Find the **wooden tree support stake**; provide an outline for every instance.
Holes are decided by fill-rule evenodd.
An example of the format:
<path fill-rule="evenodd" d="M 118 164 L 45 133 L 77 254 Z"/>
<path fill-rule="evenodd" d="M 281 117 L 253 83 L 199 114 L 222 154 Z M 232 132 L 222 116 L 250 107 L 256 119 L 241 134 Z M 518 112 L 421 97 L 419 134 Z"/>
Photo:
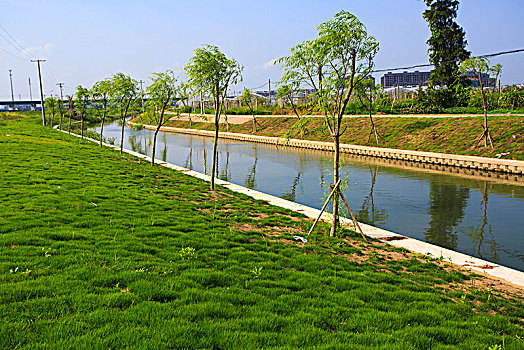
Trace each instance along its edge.
<path fill-rule="evenodd" d="M 308 235 L 310 235 L 314 229 L 316 225 L 320 219 L 323 213 L 331 199 L 336 189 L 340 183 L 341 179 L 339 179 L 335 185 L 331 185 L 333 186 L 333 188 L 329 196 L 323 206 L 318 216 L 310 230 L 309 229 Z"/>
<path fill-rule="evenodd" d="M 345 198 L 341 192 L 340 191 L 340 196 L 349 212 L 356 226 L 360 232 L 362 236 L 363 240 L 367 242 L 367 240 L 358 222 L 354 216 Z"/>

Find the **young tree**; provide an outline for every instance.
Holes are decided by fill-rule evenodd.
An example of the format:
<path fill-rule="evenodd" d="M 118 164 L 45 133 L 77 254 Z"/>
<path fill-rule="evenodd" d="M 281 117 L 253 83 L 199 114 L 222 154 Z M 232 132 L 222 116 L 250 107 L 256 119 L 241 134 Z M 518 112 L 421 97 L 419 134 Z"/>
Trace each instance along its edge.
<path fill-rule="evenodd" d="M 484 114 L 484 130 L 482 134 L 475 145 L 475 148 L 484 138 L 484 146 L 487 147 L 489 142 L 493 149 L 493 141 L 489 131 L 487 117 L 487 106 L 482 77 L 483 74 L 495 74 L 498 76 L 500 73 L 502 65 L 490 66 L 490 61 L 486 58 L 470 58 L 461 63 L 460 70 L 462 73 L 471 72 L 478 76 L 480 87 L 481 97 L 483 106 Z"/>
<path fill-rule="evenodd" d="M 190 98 L 194 96 L 194 92 L 192 89 L 191 85 L 187 82 L 182 82 L 184 83 L 181 83 L 178 89 L 178 94 L 181 101 L 184 107 L 188 109 L 188 117 L 190 126 L 192 125 L 192 121 L 191 116 L 193 105 L 189 103 Z"/>
<path fill-rule="evenodd" d="M 172 70 L 168 70 L 163 73 L 153 73 L 152 80 L 152 84 L 145 89 L 149 98 L 148 103 L 152 108 L 153 119 L 157 125 L 157 127 L 154 132 L 151 166 L 154 166 L 154 161 L 155 157 L 157 136 L 160 129 L 165 122 L 164 114 L 168 106 L 173 102 L 177 92 L 176 79 Z"/>
<path fill-rule="evenodd" d="M 283 65 L 284 74 L 281 80 L 283 84 L 292 83 L 310 85 L 315 91 L 315 101 L 323 112 L 325 119 L 325 124 L 333 141 L 335 148 L 333 163 L 334 173 L 334 183 L 338 185 L 340 176 L 340 137 L 345 131 L 342 127 L 342 120 L 345 109 L 355 89 L 370 73 L 373 67 L 373 60 L 378 50 L 379 46 L 375 38 L 369 35 L 364 25 L 359 21 L 357 17 L 345 11 L 341 11 L 335 15 L 334 19 L 317 26 L 319 37 L 314 40 L 304 42 L 291 50 L 292 54 L 279 60 Z M 334 189 L 333 216 L 333 221 L 330 234 L 334 237 L 338 224 L 339 202 L 339 187 Z"/>
<path fill-rule="evenodd" d="M 239 96 L 240 100 L 246 104 L 251 112 L 253 120 L 253 132 L 257 132 L 256 126 L 258 123 L 256 119 L 255 113 L 252 102 L 253 95 L 250 89 L 246 88 L 245 88 L 242 94 Z"/>
<path fill-rule="evenodd" d="M 53 119 L 56 111 L 57 103 L 58 102 L 57 99 L 51 96 L 51 97 L 46 98 L 45 103 L 46 108 L 48 108 L 50 112 L 50 126 L 52 129 L 53 125 Z"/>
<path fill-rule="evenodd" d="M 244 67 L 233 59 L 228 59 L 216 46 L 207 45 L 194 51 L 195 54 L 185 66 L 186 73 L 189 79 L 189 82 L 194 89 L 202 93 L 207 93 L 213 97 L 215 106 L 215 135 L 213 151 L 213 158 L 211 178 L 211 189 L 214 190 L 215 177 L 217 157 L 217 149 L 219 129 L 219 117 L 221 108 L 221 104 L 230 84 L 236 84 L 242 80 L 241 73 Z"/>
<path fill-rule="evenodd" d="M 423 14 L 424 19 L 427 21 L 431 32 L 431 36 L 426 43 L 429 45 L 429 60 L 435 67 L 431 75 L 431 82 L 435 85 L 445 85 L 449 88 L 453 88 L 458 84 L 462 83 L 464 85 L 466 81 L 462 80 L 458 68 L 458 62 L 466 59 L 470 57 L 470 52 L 465 49 L 467 44 L 464 31 L 455 21 L 459 5 L 459 0 L 424 0 L 428 8 Z"/>
<path fill-rule="evenodd" d="M 293 100 L 294 89 L 288 84 L 285 85 L 281 83 L 277 91 L 277 98 L 281 98 L 285 103 L 286 99 L 290 104 L 291 105 L 294 112 L 298 119 L 300 120 L 300 115 L 297 110 Z"/>
<path fill-rule="evenodd" d="M 368 111 L 371 127 L 367 142 L 369 143 L 372 135 L 374 134 L 377 145 L 379 143 L 380 135 L 377 130 L 374 122 L 372 114 L 373 100 L 381 90 L 380 86 L 375 85 L 372 79 L 364 79 L 362 83 L 357 86 L 355 90 L 357 97 L 361 105 Z"/>
<path fill-rule="evenodd" d="M 65 96 L 68 100 L 68 114 L 69 118 L 68 131 L 69 135 L 71 132 L 71 127 L 72 119 L 74 115 L 74 104 L 73 97 L 69 95 Z"/>
<path fill-rule="evenodd" d="M 116 105 L 119 111 L 121 124 L 121 134 L 120 153 L 123 153 L 124 133 L 126 123 L 126 119 L 130 110 L 132 110 L 132 104 L 135 102 L 138 95 L 138 82 L 129 76 L 122 73 L 115 73 L 111 79 L 111 99 Z"/>
<path fill-rule="evenodd" d="M 89 95 L 90 93 L 88 89 L 83 87 L 80 85 L 78 85 L 77 88 L 75 95 L 75 107 L 76 107 L 81 119 L 81 137 L 83 140 L 84 134 L 84 122 L 87 111 L 87 104 L 89 99 Z"/>
<path fill-rule="evenodd" d="M 58 110 L 60 115 L 59 128 L 61 131 L 62 129 L 62 124 L 64 111 L 63 113 L 63 98 L 62 96 L 59 98 L 57 98 L 58 104 Z"/>
<path fill-rule="evenodd" d="M 103 137 L 103 133 L 105 121 L 107 114 L 107 106 L 108 100 L 112 90 L 111 81 L 109 80 L 103 80 L 95 83 L 92 89 L 93 97 L 94 100 L 100 100 L 102 104 L 101 130 L 100 131 L 100 147 L 102 147 Z"/>

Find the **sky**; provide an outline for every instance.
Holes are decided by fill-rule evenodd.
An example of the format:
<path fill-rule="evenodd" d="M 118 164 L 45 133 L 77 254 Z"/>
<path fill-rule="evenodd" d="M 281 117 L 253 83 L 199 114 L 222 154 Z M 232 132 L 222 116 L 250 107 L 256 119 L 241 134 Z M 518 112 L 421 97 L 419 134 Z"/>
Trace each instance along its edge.
<path fill-rule="evenodd" d="M 11 68 L 15 100 L 30 98 L 28 78 L 31 78 L 32 99 L 39 99 L 37 66 L 29 60 L 37 58 L 47 60 L 41 64 L 45 96 L 60 93 L 56 83 L 64 82 L 64 95 L 73 93 L 77 85 L 89 87 L 119 71 L 149 84 L 152 73 L 171 69 L 184 80 L 183 68 L 196 49 L 206 44 L 217 45 L 223 53 L 244 65 L 243 82 L 231 88 L 238 91 L 244 88 L 267 90 L 269 78 L 273 89 L 281 74 L 279 67 L 272 64 L 274 59 L 288 55 L 290 48 L 303 41 L 315 38 L 317 25 L 332 19 L 337 12 L 344 10 L 357 16 L 381 45 L 375 60 L 376 69 L 387 69 L 428 63 L 426 42 L 430 35 L 428 27 L 422 16 L 425 6 L 422 0 L 268 0 L 261 1 L 243 0 L 45 0 L 0 0 L 3 15 L 0 20 L 0 100 L 11 100 L 9 73 Z M 524 48 L 524 0 L 461 0 L 457 21 L 465 30 L 469 49 L 473 55 L 479 55 Z M 490 62 L 503 64 L 502 84 L 524 83 L 524 53 L 495 57 Z M 380 82 L 381 73 L 373 75 Z"/>

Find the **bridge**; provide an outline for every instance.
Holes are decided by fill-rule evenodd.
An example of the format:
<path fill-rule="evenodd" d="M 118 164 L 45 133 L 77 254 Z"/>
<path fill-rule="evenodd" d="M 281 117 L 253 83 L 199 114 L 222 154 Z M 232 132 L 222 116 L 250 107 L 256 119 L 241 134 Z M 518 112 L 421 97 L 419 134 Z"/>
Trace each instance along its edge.
<path fill-rule="evenodd" d="M 36 108 L 38 104 L 39 107 L 40 105 L 40 101 L 20 100 L 18 101 L 0 101 L 0 106 L 5 106 L 12 107 L 14 104 L 14 108 L 25 109 L 24 107 L 31 107 Z"/>

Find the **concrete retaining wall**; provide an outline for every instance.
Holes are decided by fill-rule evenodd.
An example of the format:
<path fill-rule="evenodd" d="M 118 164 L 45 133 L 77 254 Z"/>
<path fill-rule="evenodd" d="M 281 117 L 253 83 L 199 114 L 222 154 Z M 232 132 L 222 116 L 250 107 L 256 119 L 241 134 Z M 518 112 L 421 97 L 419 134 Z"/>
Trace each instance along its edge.
<path fill-rule="evenodd" d="M 493 172 L 507 173 L 524 175 L 524 161 L 448 154 L 416 151 L 363 146 L 346 144 L 340 144 L 341 153 L 402 160 L 436 165 L 449 166 Z M 296 147 L 316 150 L 329 151 L 334 151 L 334 144 L 326 142 L 292 139 L 224 132 L 219 132 L 219 138 L 248 142 L 255 142 L 280 146 Z M 165 127 L 161 127 L 161 131 L 204 136 L 214 136 L 214 131 Z M 156 129 L 156 126 L 143 125 L 144 128 L 151 129 Z M 130 125 L 137 125 L 136 123 L 129 122 Z"/>

